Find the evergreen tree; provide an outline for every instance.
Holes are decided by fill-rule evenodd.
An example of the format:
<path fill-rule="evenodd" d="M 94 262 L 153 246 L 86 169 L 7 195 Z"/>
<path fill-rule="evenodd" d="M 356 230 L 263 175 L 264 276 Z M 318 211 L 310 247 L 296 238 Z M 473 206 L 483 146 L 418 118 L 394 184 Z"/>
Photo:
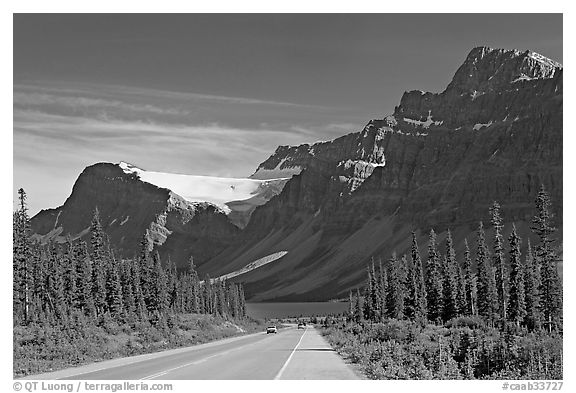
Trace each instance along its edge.
<path fill-rule="evenodd" d="M 444 259 L 442 274 L 443 272 L 443 283 L 442 287 L 443 289 L 442 316 L 444 321 L 450 320 L 458 315 L 458 295 L 457 266 L 455 251 L 453 246 L 453 242 L 450 230 L 448 230 L 446 240 L 446 255 Z"/>
<path fill-rule="evenodd" d="M 415 284 L 414 293 L 414 317 L 418 319 L 426 318 L 427 314 L 426 285 L 424 279 L 423 268 L 415 232 L 412 232 L 412 241 L 411 254 L 414 278 L 414 286 Z"/>
<path fill-rule="evenodd" d="M 203 290 L 204 288 L 203 295 L 203 300 L 205 313 L 209 314 L 213 314 L 214 313 L 213 302 L 213 298 L 212 283 L 209 275 L 207 273 L 204 280 Z"/>
<path fill-rule="evenodd" d="M 524 285 L 524 272 L 520 256 L 521 252 L 520 248 L 521 244 L 521 240 L 516 231 L 514 224 L 509 238 L 510 252 L 509 256 L 510 266 L 510 287 L 509 310 L 508 316 L 510 321 L 514 322 L 519 326 L 524 320 L 526 316 L 525 290 Z"/>
<path fill-rule="evenodd" d="M 146 303 L 144 295 L 143 286 L 143 281 L 141 276 L 142 268 L 141 270 L 140 260 L 136 259 L 132 259 L 131 268 L 131 278 L 132 276 L 131 284 L 134 295 L 135 310 L 137 317 L 141 320 L 145 319 L 147 312 Z"/>
<path fill-rule="evenodd" d="M 458 280 L 457 278 L 458 295 L 457 306 L 459 315 L 467 315 L 467 311 L 466 288 L 466 281 L 465 274 L 462 268 L 457 264 L 457 274 Z"/>
<path fill-rule="evenodd" d="M 74 255 L 76 260 L 78 261 L 79 269 L 77 285 L 78 291 L 78 301 L 80 309 L 88 316 L 93 317 L 96 315 L 96 310 L 93 297 L 93 281 L 92 262 L 88 255 L 87 244 L 83 241 L 79 241 L 74 248 Z"/>
<path fill-rule="evenodd" d="M 190 304 L 191 312 L 199 313 L 202 312 L 203 308 L 202 302 L 200 300 L 200 287 L 198 275 L 195 267 L 193 258 L 191 255 L 189 261 L 190 285 Z"/>
<path fill-rule="evenodd" d="M 122 260 L 120 264 L 120 275 L 121 289 L 123 296 L 123 303 L 126 315 L 131 319 L 136 313 L 136 306 L 132 280 L 133 278 L 131 274 L 131 266 L 132 260 Z"/>
<path fill-rule="evenodd" d="M 377 321 L 381 320 L 381 306 L 382 302 L 381 297 L 381 290 L 379 284 L 379 280 L 376 275 L 374 263 L 372 259 L 372 263 L 367 267 L 367 283 L 365 293 L 364 311 L 364 315 L 365 319 L 373 321 Z"/>
<path fill-rule="evenodd" d="M 428 253 L 426 279 L 426 286 L 428 315 L 429 321 L 438 322 L 442 319 L 443 301 L 443 290 L 439 257 L 436 242 L 436 235 L 433 229 L 430 232 L 428 247 Z"/>
<path fill-rule="evenodd" d="M 354 311 L 354 298 L 352 292 L 352 290 L 350 290 L 349 293 L 349 297 L 348 312 L 348 316 L 351 321 L 353 319 Z"/>
<path fill-rule="evenodd" d="M 123 321 L 125 315 L 124 306 L 124 302 L 120 277 L 119 267 L 112 255 L 112 263 L 109 264 L 106 279 L 106 295 L 107 309 L 109 310 L 112 317 L 119 321 Z"/>
<path fill-rule="evenodd" d="M 105 311 L 107 307 L 106 298 L 106 281 L 107 259 L 105 253 L 104 237 L 99 215 L 99 210 L 95 208 L 91 225 L 91 247 L 92 245 L 91 255 L 93 278 L 92 295 L 96 309 L 97 315 L 102 315 Z"/>
<path fill-rule="evenodd" d="M 465 264 L 464 266 L 465 274 L 464 278 L 465 290 L 466 308 L 463 314 L 472 315 L 477 315 L 476 298 L 476 280 L 474 274 L 472 270 L 472 263 L 470 255 L 470 251 L 467 239 L 465 239 Z"/>
<path fill-rule="evenodd" d="M 503 253 L 503 237 L 502 233 L 503 225 L 500 210 L 500 205 L 495 201 L 490 209 L 491 217 L 491 223 L 494 229 L 493 265 L 495 269 L 495 281 L 498 297 L 499 315 L 503 320 L 507 320 L 507 304 L 508 300 L 507 281 L 507 273 L 505 267 Z"/>
<path fill-rule="evenodd" d="M 372 304 L 370 299 L 373 289 L 371 288 L 372 282 L 371 273 L 369 268 L 367 268 L 367 272 L 368 276 L 366 286 L 364 287 L 363 300 L 363 318 L 370 321 L 373 321 L 373 316 L 374 312 L 372 309 Z"/>
<path fill-rule="evenodd" d="M 389 318 L 400 319 L 404 319 L 405 288 L 406 276 L 403 265 L 408 261 L 404 255 L 401 262 L 399 262 L 394 252 L 389 262 L 388 279 L 387 314 Z"/>
<path fill-rule="evenodd" d="M 386 308 L 388 288 L 388 281 L 387 270 L 383 266 L 382 261 L 383 260 L 379 259 L 379 279 L 380 297 L 381 305 L 380 303 L 381 317 L 383 321 L 386 316 Z"/>
<path fill-rule="evenodd" d="M 151 288 L 151 297 L 150 302 L 151 306 L 150 309 L 158 314 L 163 315 L 167 312 L 167 292 L 166 278 L 159 254 L 156 251 L 153 256 L 153 267 L 150 278 Z"/>
<path fill-rule="evenodd" d="M 363 316 L 362 309 L 362 305 L 360 291 L 359 287 L 356 291 L 356 298 L 355 307 L 354 318 L 356 322 L 360 322 L 362 319 L 362 314 Z"/>
<path fill-rule="evenodd" d="M 416 318 L 417 310 L 417 302 L 418 298 L 417 289 L 417 285 L 416 270 L 412 262 L 407 260 L 407 264 L 406 269 L 407 273 L 406 290 L 406 295 L 404 305 L 404 314 L 407 318 L 412 320 Z"/>
<path fill-rule="evenodd" d="M 31 259 L 30 222 L 26 200 L 27 196 L 23 188 L 18 189 L 19 201 L 19 210 L 14 213 L 13 218 L 13 312 L 16 320 L 21 318 L 25 324 L 30 320 L 30 310 L 32 286 L 32 270 Z"/>
<path fill-rule="evenodd" d="M 557 264 L 558 258 L 553 248 L 553 244 L 554 240 L 551 235 L 557 230 L 553 227 L 552 221 L 553 215 L 551 211 L 551 203 L 550 198 L 543 185 L 540 190 L 536 199 L 536 214 L 533 219 L 532 229 L 539 238 L 540 242 L 536 249 L 536 253 L 540 266 L 540 273 L 541 277 L 540 288 L 540 304 L 543 321 L 546 325 L 549 331 L 553 329 L 561 326 L 562 308 L 562 290 L 557 268 Z"/>
<path fill-rule="evenodd" d="M 529 238 L 528 240 L 526 259 L 524 273 L 525 296 L 526 310 L 527 313 L 525 322 L 528 328 L 531 330 L 539 329 L 541 325 L 540 304 L 540 296 L 539 292 L 540 284 L 540 271 L 536 262 L 534 259 Z"/>
<path fill-rule="evenodd" d="M 168 256 L 167 269 L 165 270 L 167 287 L 168 295 L 167 293 L 168 308 L 175 308 L 177 299 L 177 275 L 176 264 Z"/>
<path fill-rule="evenodd" d="M 498 309 L 496 286 L 493 270 L 491 266 L 489 254 L 485 239 L 485 235 L 482 222 L 480 222 L 477 234 L 477 245 L 476 262 L 478 275 L 477 292 L 477 296 L 478 314 L 486 318 L 491 324 L 494 320 Z"/>
<path fill-rule="evenodd" d="M 244 317 L 246 316 L 246 301 L 244 289 L 242 285 L 240 283 L 239 285 L 239 298 L 240 304 L 241 316 Z"/>
<path fill-rule="evenodd" d="M 77 286 L 78 278 L 78 263 L 74 255 L 74 248 L 70 236 L 68 236 L 64 248 L 64 253 L 62 259 L 62 264 L 64 268 L 64 286 L 65 302 L 72 308 L 78 308 L 78 290 Z"/>
<path fill-rule="evenodd" d="M 152 312 L 156 307 L 156 299 L 154 299 L 153 264 L 152 258 L 150 252 L 153 248 L 150 242 L 148 230 L 146 232 L 141 240 L 140 249 L 140 256 L 138 262 L 140 272 L 139 272 L 142 294 L 147 311 Z"/>
<path fill-rule="evenodd" d="M 49 252 L 48 273 L 46 276 L 46 296 L 48 300 L 51 311 L 56 318 L 62 319 L 66 311 L 65 307 L 64 292 L 63 271 L 59 256 L 55 244 L 51 243 L 49 246 Z"/>

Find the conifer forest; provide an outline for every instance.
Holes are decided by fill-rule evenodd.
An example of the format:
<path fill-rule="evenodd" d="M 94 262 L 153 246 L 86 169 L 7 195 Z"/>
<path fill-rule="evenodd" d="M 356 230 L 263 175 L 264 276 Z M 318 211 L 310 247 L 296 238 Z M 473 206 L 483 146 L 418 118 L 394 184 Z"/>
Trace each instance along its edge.
<path fill-rule="evenodd" d="M 354 363 L 359 363 L 370 378 L 379 379 L 563 379 L 562 283 L 558 271 L 559 258 L 554 236 L 555 231 L 549 195 L 542 186 L 536 198 L 530 239 L 521 239 L 514 226 L 506 240 L 502 232 L 502 209 L 496 201 L 488 210 L 494 237 L 487 239 L 483 222 L 478 223 L 475 239 L 466 240 L 464 255 L 456 255 L 451 232 L 447 231 L 445 244 L 438 244 L 434 229 L 430 230 L 426 252 L 422 256 L 414 232 L 410 255 L 392 254 L 387 261 L 372 262 L 366 269 L 365 287 L 349 292 L 350 307 L 345 320 L 325 323 L 324 333 L 337 350 Z"/>
<path fill-rule="evenodd" d="M 175 265 L 169 261 L 162 262 L 157 252 L 152 252 L 147 236 L 142 239 L 140 255 L 130 259 L 117 258 L 100 223 L 99 212 L 95 209 L 91 223 L 89 241 L 68 239 L 63 245 L 53 242 L 42 244 L 31 237 L 25 190 L 19 189 L 19 209 L 13 213 L 13 314 L 14 336 L 14 375 L 21 375 L 123 355 L 129 355 L 200 342 L 235 334 L 244 330 L 235 323 L 247 325 L 244 293 L 241 285 L 204 277 L 202 281 L 198 276 L 192 258 L 187 272 L 177 272 Z M 117 341 L 124 334 L 124 340 Z"/>

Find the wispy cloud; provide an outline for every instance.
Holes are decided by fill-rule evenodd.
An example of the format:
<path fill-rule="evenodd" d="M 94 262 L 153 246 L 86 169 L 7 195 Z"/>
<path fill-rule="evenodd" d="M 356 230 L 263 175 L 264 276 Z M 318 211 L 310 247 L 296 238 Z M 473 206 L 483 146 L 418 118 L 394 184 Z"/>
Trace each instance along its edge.
<path fill-rule="evenodd" d="M 363 123 L 353 124 L 340 110 L 321 107 L 300 106 L 296 104 L 217 96 L 102 85 L 58 86 L 20 84 L 14 86 L 14 182 L 24 182 L 31 194 L 60 195 L 60 201 L 56 203 L 52 200 L 38 201 L 37 208 L 52 207 L 63 202 L 77 176 L 85 166 L 102 161 L 115 162 L 125 160 L 151 170 L 220 176 L 246 177 L 281 144 L 296 145 L 334 138 L 360 129 Z"/>

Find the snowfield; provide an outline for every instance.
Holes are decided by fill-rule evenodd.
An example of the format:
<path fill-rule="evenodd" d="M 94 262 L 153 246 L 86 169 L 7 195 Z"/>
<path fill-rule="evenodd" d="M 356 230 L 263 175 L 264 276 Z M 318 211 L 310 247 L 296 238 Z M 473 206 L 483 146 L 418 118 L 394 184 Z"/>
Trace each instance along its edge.
<path fill-rule="evenodd" d="M 208 202 L 217 206 L 228 215 L 232 210 L 227 206 L 227 202 L 247 200 L 257 195 L 262 186 L 274 181 L 284 180 L 283 178 L 262 180 L 242 178 L 230 178 L 206 176 L 177 174 L 148 171 L 139 168 L 125 162 L 118 163 L 125 173 L 134 173 L 138 175 L 141 180 L 159 187 L 169 189 L 189 202 Z"/>
<path fill-rule="evenodd" d="M 244 274 L 261 267 L 278 260 L 284 256 L 289 252 L 286 251 L 281 251 L 274 253 L 258 259 L 248 264 L 242 268 L 232 272 L 210 280 L 212 283 L 218 280 L 225 280 Z M 203 281 L 200 282 L 203 283 Z"/>

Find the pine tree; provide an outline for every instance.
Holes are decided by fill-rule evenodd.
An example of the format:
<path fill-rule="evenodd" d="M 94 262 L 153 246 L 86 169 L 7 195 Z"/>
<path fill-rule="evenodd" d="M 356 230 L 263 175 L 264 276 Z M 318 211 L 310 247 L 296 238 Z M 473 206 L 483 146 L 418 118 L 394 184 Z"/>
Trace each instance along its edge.
<path fill-rule="evenodd" d="M 151 258 L 150 252 L 153 248 L 150 242 L 148 232 L 147 230 L 141 241 L 140 248 L 140 256 L 138 260 L 140 281 L 142 294 L 147 311 L 151 312 L 155 309 L 156 303 L 156 299 L 154 299 L 153 265 L 152 256 Z"/>
<path fill-rule="evenodd" d="M 122 288 L 120 277 L 119 267 L 112 255 L 112 260 L 108 267 L 108 271 L 106 275 L 106 295 L 107 309 L 109 310 L 112 317 L 119 321 L 123 321 L 125 316 L 124 303 Z"/>
<path fill-rule="evenodd" d="M 140 320 L 144 320 L 147 314 L 147 310 L 146 303 L 142 286 L 143 286 L 143 281 L 141 276 L 142 270 L 139 259 L 132 259 L 131 268 L 131 278 L 132 276 L 131 284 L 134 295 L 135 311 L 137 316 Z"/>
<path fill-rule="evenodd" d="M 373 321 L 373 317 L 374 311 L 372 310 L 371 295 L 373 290 L 371 286 L 372 282 L 371 273 L 369 268 L 367 268 L 367 272 L 368 276 L 366 286 L 364 287 L 363 300 L 363 318 L 370 321 Z"/>
<path fill-rule="evenodd" d="M 91 255 L 93 278 L 93 293 L 92 295 L 96 309 L 97 315 L 101 315 L 105 312 L 107 307 L 106 298 L 106 281 L 107 259 L 105 254 L 104 237 L 99 215 L 99 210 L 95 208 L 91 225 L 91 243 L 92 249 Z"/>
<path fill-rule="evenodd" d="M 360 322 L 362 319 L 362 314 L 363 316 L 362 309 L 362 304 L 360 292 L 360 291 L 359 287 L 356 291 L 356 298 L 355 307 L 354 318 L 356 322 Z"/>
<path fill-rule="evenodd" d="M 426 318 L 427 314 L 426 285 L 424 279 L 423 268 L 415 232 L 412 232 L 412 243 L 411 254 L 415 284 L 414 303 L 415 306 L 414 315 L 416 319 Z"/>
<path fill-rule="evenodd" d="M 428 247 L 428 253 L 426 279 L 426 285 L 428 316 L 429 320 L 436 322 L 440 321 L 442 317 L 443 303 L 443 291 L 440 267 L 440 262 L 436 242 L 436 235 L 433 229 L 430 232 Z"/>
<path fill-rule="evenodd" d="M 464 267 L 465 273 L 465 288 L 466 308 L 464 314 L 471 315 L 477 315 L 476 298 L 476 280 L 474 274 L 472 270 L 472 264 L 470 255 L 470 251 L 467 239 L 465 239 L 465 263 Z"/>
<path fill-rule="evenodd" d="M 540 266 L 541 283 L 540 284 L 540 306 L 544 322 L 550 331 L 561 326 L 562 306 L 562 290 L 557 268 L 557 264 L 558 258 L 552 246 L 553 242 L 552 235 L 556 230 L 553 226 L 552 221 L 553 215 L 551 211 L 551 203 L 550 198 L 543 185 L 540 190 L 536 199 L 536 214 L 533 219 L 532 229 L 539 238 L 540 242 L 536 249 L 536 253 Z"/>
<path fill-rule="evenodd" d="M 30 311 L 32 284 L 32 270 L 31 259 L 30 222 L 26 200 L 27 196 L 23 188 L 18 189 L 19 199 L 19 210 L 14 213 L 13 218 L 13 312 L 16 319 L 21 317 L 23 322 L 26 323 L 30 320 Z"/>
<path fill-rule="evenodd" d="M 349 292 L 349 297 L 348 312 L 348 316 L 351 321 L 353 319 L 354 311 L 354 299 L 353 294 L 351 289 Z"/>
<path fill-rule="evenodd" d="M 209 314 L 213 314 L 214 312 L 213 301 L 213 296 L 212 283 L 209 275 L 207 274 L 206 274 L 204 279 L 203 292 L 203 300 L 205 313 Z"/>
<path fill-rule="evenodd" d="M 167 267 L 165 271 L 166 277 L 167 288 L 168 294 L 167 293 L 168 299 L 168 308 L 175 308 L 177 300 L 177 275 L 176 264 L 168 257 Z"/>
<path fill-rule="evenodd" d="M 478 314 L 486 318 L 491 323 L 493 323 L 498 309 L 496 285 L 493 270 L 491 266 L 489 254 L 485 239 L 485 235 L 482 222 L 480 222 L 477 234 L 477 245 L 476 262 L 478 274 L 477 293 Z"/>
<path fill-rule="evenodd" d="M 131 319 L 132 319 L 136 312 L 136 306 L 134 293 L 133 289 L 131 270 L 131 266 L 132 260 L 122 260 L 120 264 L 120 278 L 121 288 L 123 296 L 123 303 L 126 315 Z"/>
<path fill-rule="evenodd" d="M 80 309 L 84 312 L 85 315 L 92 317 L 96 317 L 96 310 L 93 297 L 93 280 L 92 261 L 88 255 L 87 246 L 84 241 L 79 241 L 74 248 L 74 255 L 79 265 L 79 269 L 77 285 L 78 291 L 78 301 Z"/>
<path fill-rule="evenodd" d="M 406 292 L 405 290 L 406 274 L 403 266 L 407 261 L 405 256 L 403 256 L 402 261 L 398 261 L 395 253 L 393 253 L 389 262 L 388 279 L 387 314 L 389 318 L 400 319 L 404 318 L 404 305 Z"/>
<path fill-rule="evenodd" d="M 241 316 L 244 318 L 246 315 L 246 299 L 244 289 L 242 285 L 240 283 L 239 285 L 239 296 L 240 304 Z"/>
<path fill-rule="evenodd" d="M 381 316 L 381 320 L 384 320 L 386 316 L 386 307 L 388 288 L 388 281 L 387 270 L 383 266 L 382 261 L 383 260 L 379 259 L 379 279 L 378 277 L 380 292 L 380 297 L 381 305 L 380 303 Z"/>
<path fill-rule="evenodd" d="M 457 265 L 454 247 L 453 246 L 453 242 L 450 230 L 448 230 L 446 240 L 446 255 L 444 259 L 443 267 L 442 271 L 443 275 L 443 303 L 442 316 L 444 321 L 450 320 L 458 315 L 458 296 Z"/>
<path fill-rule="evenodd" d="M 161 315 L 165 314 L 167 310 L 167 292 L 166 277 L 162 266 L 160 257 L 157 251 L 153 254 L 153 266 L 150 279 L 151 287 L 151 310 Z"/>
<path fill-rule="evenodd" d="M 375 322 L 381 320 L 381 306 L 382 302 L 381 297 L 381 291 L 378 278 L 375 271 L 374 261 L 372 259 L 372 263 L 367 268 L 367 284 L 365 290 L 364 315 L 365 319 Z"/>
<path fill-rule="evenodd" d="M 530 330 L 539 329 L 541 325 L 540 304 L 540 296 L 539 292 L 540 282 L 540 271 L 535 260 L 534 259 L 530 242 L 530 238 L 528 241 L 526 259 L 524 273 L 525 297 L 526 309 L 527 313 L 525 323 Z"/>
<path fill-rule="evenodd" d="M 417 288 L 416 269 L 411 261 L 407 261 L 407 265 L 406 269 L 407 273 L 406 290 L 406 295 L 404 307 L 404 314 L 407 318 L 412 320 L 416 318 L 417 300 L 418 299 Z"/>
<path fill-rule="evenodd" d="M 201 313 L 203 308 L 202 302 L 200 300 L 200 286 L 199 281 L 198 274 L 195 267 L 193 258 L 194 257 L 190 256 L 189 261 L 189 270 L 191 283 L 190 288 L 191 292 L 189 298 L 190 296 L 190 304 L 191 312 Z"/>
<path fill-rule="evenodd" d="M 502 233 L 503 225 L 500 210 L 500 205 L 495 201 L 490 209 L 491 217 L 491 223 L 494 229 L 493 265 L 495 269 L 495 281 L 498 298 L 499 314 L 501 319 L 505 320 L 507 319 L 508 285 L 507 281 L 508 279 L 505 267 L 503 253 L 503 237 Z"/>
<path fill-rule="evenodd" d="M 74 255 L 74 248 L 70 236 L 68 236 L 67 241 L 64 246 L 64 253 L 62 259 L 62 264 L 64 267 L 64 286 L 65 302 L 72 308 L 78 308 L 78 290 L 77 286 L 78 278 L 78 263 Z"/>
<path fill-rule="evenodd" d="M 65 307 L 64 292 L 63 271 L 60 259 L 55 244 L 49 244 L 49 256 L 48 269 L 46 277 L 46 293 L 51 311 L 57 319 L 63 319 L 66 309 Z"/>
<path fill-rule="evenodd" d="M 462 268 L 457 264 L 457 281 L 458 293 L 457 306 L 459 315 L 467 315 L 467 310 L 466 289 L 466 283 L 465 274 Z"/>
<path fill-rule="evenodd" d="M 510 267 L 510 287 L 509 310 L 508 316 L 509 320 L 514 322 L 519 326 L 524 320 L 526 316 L 525 290 L 524 285 L 524 273 L 520 255 L 521 238 L 517 235 L 515 226 L 514 224 L 509 239 L 510 251 L 509 255 Z"/>

